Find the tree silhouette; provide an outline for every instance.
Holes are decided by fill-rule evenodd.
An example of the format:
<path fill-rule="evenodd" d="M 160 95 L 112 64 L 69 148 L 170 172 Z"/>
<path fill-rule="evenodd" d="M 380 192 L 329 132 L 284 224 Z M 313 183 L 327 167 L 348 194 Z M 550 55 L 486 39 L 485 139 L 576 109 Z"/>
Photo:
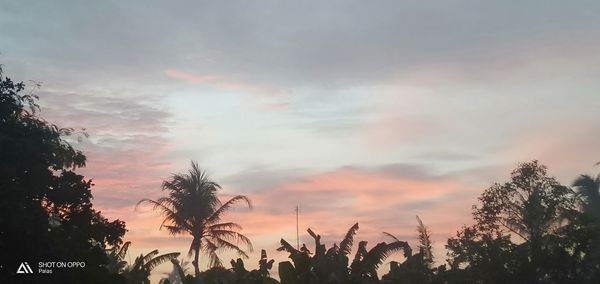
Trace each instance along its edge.
<path fill-rule="evenodd" d="M 25 91 L 25 84 L 13 82 L 10 78 L 4 76 L 0 67 L 0 217 L 0 283 L 18 283 L 24 280 L 16 275 L 17 268 L 22 261 L 33 263 L 40 261 L 86 261 L 86 269 L 78 269 L 67 272 L 63 270 L 44 277 L 37 275 L 29 275 L 30 278 L 37 278 L 37 283 L 107 283 L 119 281 L 118 275 L 109 273 L 105 266 L 108 262 L 106 248 L 115 245 L 119 245 L 126 230 L 124 222 L 118 220 L 109 221 L 92 207 L 91 181 L 76 173 L 76 170 L 85 166 L 86 156 L 66 141 L 65 137 L 73 135 L 75 130 L 68 128 L 62 128 L 46 121 L 38 115 L 37 96 Z"/>
<path fill-rule="evenodd" d="M 523 281 L 529 283 L 553 282 L 558 283 L 584 282 L 585 278 L 581 270 L 585 256 L 589 254 L 594 232 L 584 216 L 578 211 L 579 199 L 573 190 L 560 184 L 555 178 L 547 176 L 547 168 L 536 161 L 521 164 L 512 172 L 510 181 L 503 184 L 495 184 L 484 191 L 480 198 L 481 206 L 475 207 L 473 214 L 476 224 L 471 227 L 466 227 L 453 238 L 448 239 L 448 245 L 451 267 L 457 269 L 462 265 L 472 278 L 492 283 Z"/>
<path fill-rule="evenodd" d="M 600 222 L 600 173 L 595 177 L 588 175 L 581 175 L 573 182 L 573 186 L 578 190 L 578 193 L 582 195 L 584 199 L 583 211 L 593 217 Z"/>
<path fill-rule="evenodd" d="M 600 173 L 594 177 L 587 175 L 581 175 L 573 182 L 573 186 L 577 189 L 577 191 L 583 198 L 583 212 L 590 217 L 590 225 L 594 233 L 594 234 L 589 255 L 586 255 L 585 260 L 586 267 L 592 278 L 600 278 Z"/>
<path fill-rule="evenodd" d="M 279 263 L 279 273 L 282 284 L 299 283 L 377 283 L 378 279 L 377 270 L 384 260 L 388 258 L 391 254 L 402 250 L 406 255 L 411 254 L 411 250 L 407 243 L 402 241 L 395 241 L 389 244 L 384 242 L 379 243 L 368 251 L 367 248 L 367 241 L 360 241 L 352 264 L 348 268 L 348 254 L 350 253 L 354 237 L 358 229 L 358 222 L 348 230 L 339 247 L 335 242 L 331 248 L 327 249 L 325 245 L 321 243 L 321 236 L 308 229 L 307 232 L 312 236 L 315 241 L 315 251 L 314 255 L 304 246 L 298 250 L 283 239 L 280 240 L 282 246 L 277 250 L 289 252 L 292 260 L 293 264 L 288 261 Z"/>
<path fill-rule="evenodd" d="M 108 255 L 109 261 L 106 266 L 109 272 L 117 274 L 123 274 L 128 264 L 125 257 L 132 242 L 128 241 L 121 246 L 117 245 L 108 250 Z"/>
<path fill-rule="evenodd" d="M 198 167 L 197 163 L 191 162 L 191 168 L 187 174 L 175 174 L 162 184 L 162 189 L 168 191 L 168 196 L 156 200 L 144 199 L 140 200 L 137 204 L 149 204 L 165 218 L 159 227 L 167 229 L 171 235 L 190 234 L 193 238 L 188 254 L 189 256 L 194 255 L 193 264 L 196 276 L 200 275 L 199 262 L 199 252 L 205 252 L 209 258 L 209 267 L 222 266 L 222 262 L 216 251 L 220 249 L 229 249 L 248 259 L 246 252 L 240 245 L 246 245 L 248 250 L 253 250 L 250 240 L 238 231 L 242 226 L 232 222 L 221 222 L 222 215 L 238 202 L 246 203 L 251 209 L 251 202 L 246 196 L 238 195 L 223 203 L 217 198 L 217 192 L 221 187 L 209 178 L 207 174 Z"/>
<path fill-rule="evenodd" d="M 434 271 L 431 267 L 433 263 L 433 257 L 431 237 L 431 233 L 418 216 L 416 216 L 417 224 L 417 229 L 419 244 L 419 250 L 417 254 L 412 254 L 412 250 L 407 243 L 404 250 L 406 259 L 403 263 L 399 263 L 393 260 L 390 264 L 390 272 L 382 277 L 382 283 L 430 283 L 434 276 L 433 273 Z M 385 232 L 382 233 L 397 242 L 401 241 L 392 234 Z"/>
<path fill-rule="evenodd" d="M 123 273 L 127 279 L 128 283 L 135 284 L 143 283 L 144 284 L 149 284 L 150 282 L 148 278 L 152 270 L 159 265 L 168 261 L 172 261 L 178 257 L 180 253 L 176 252 L 159 255 L 159 250 L 154 250 L 146 254 L 142 254 L 136 258 L 133 264 L 129 265 L 125 268 Z"/>

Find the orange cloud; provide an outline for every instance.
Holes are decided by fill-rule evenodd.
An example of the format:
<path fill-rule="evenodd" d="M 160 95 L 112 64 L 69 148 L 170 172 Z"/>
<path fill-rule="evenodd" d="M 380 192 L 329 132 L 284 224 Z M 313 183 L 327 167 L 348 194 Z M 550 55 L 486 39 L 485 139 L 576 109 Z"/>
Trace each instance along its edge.
<path fill-rule="evenodd" d="M 429 176 L 421 174 L 344 167 L 333 171 L 316 174 L 276 184 L 257 192 L 246 193 L 253 200 L 254 210 L 234 209 L 223 220 L 237 222 L 243 226 L 242 232 L 252 240 L 255 248 L 246 264 L 249 269 L 255 268 L 262 248 L 266 249 L 270 257 L 279 262 L 287 259 L 286 252 L 276 252 L 281 237 L 295 244 L 296 230 L 295 206 L 300 205 L 300 244 L 304 243 L 313 250 L 313 240 L 305 231 L 309 227 L 323 236 L 323 242 L 329 246 L 340 241 L 348 228 L 357 221 L 361 225 L 356 240 L 367 240 L 371 246 L 382 241 L 389 241 L 382 235 L 383 231 L 390 232 L 399 238 L 410 242 L 413 246 L 417 244 L 416 222 L 415 215 L 419 215 L 433 233 L 434 248 L 438 262 L 442 263 L 445 258 L 444 244 L 447 238 L 456 232 L 462 224 L 469 223 L 471 204 L 474 204 L 478 189 L 467 186 L 460 177 L 438 176 Z M 181 251 L 184 255 L 189 247 L 190 238 L 185 236 L 173 237 L 166 232 L 158 229 L 162 218 L 154 212 L 144 209 L 133 212 L 133 206 L 110 210 L 111 215 L 124 216 L 129 230 L 126 239 L 131 240 L 139 251 L 157 248 L 163 251 Z M 238 256 L 224 251 L 221 256 L 225 263 Z M 228 186 L 222 200 L 228 199 L 232 192 L 240 192 Z M 393 256 L 388 260 L 402 260 L 401 254 Z"/>

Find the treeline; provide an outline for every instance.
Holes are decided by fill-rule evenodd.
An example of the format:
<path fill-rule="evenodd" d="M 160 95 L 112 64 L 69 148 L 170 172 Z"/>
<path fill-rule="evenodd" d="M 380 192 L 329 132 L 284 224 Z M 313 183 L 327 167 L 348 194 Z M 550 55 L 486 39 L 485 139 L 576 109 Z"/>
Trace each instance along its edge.
<path fill-rule="evenodd" d="M 570 185 L 563 185 L 547 173 L 547 169 L 537 161 L 522 163 L 512 173 L 509 181 L 495 184 L 484 190 L 473 210 L 473 224 L 462 228 L 446 242 L 447 256 L 434 256 L 430 239 L 432 234 L 417 216 L 416 222 L 418 245 L 413 247 L 388 232 L 381 235 L 389 240 L 374 244 L 354 240 L 360 224 L 351 226 L 342 240 L 331 245 L 325 244 L 320 235 L 308 229 L 308 233 L 314 240 L 314 246 L 295 248 L 282 238 L 279 250 L 289 253 L 289 260 L 276 264 L 262 249 L 257 269 L 248 271 L 243 260 L 253 248 L 250 240 L 242 234 L 241 225 L 223 220 L 228 210 L 238 203 L 252 207 L 250 199 L 240 194 L 223 203 L 218 197 L 219 184 L 210 179 L 195 162 L 187 173 L 173 175 L 161 184 L 166 196 L 155 200 L 143 199 L 138 204 L 158 211 L 164 219 L 159 228 L 173 235 L 190 235 L 192 239 L 188 253 L 193 271 L 189 267 L 189 263 L 176 252 L 161 254 L 156 250 L 141 255 L 130 261 L 126 256 L 131 243 L 122 241 L 126 231 L 125 222 L 107 220 L 92 204 L 92 181 L 76 173 L 76 169 L 85 166 L 86 156 L 66 142 L 65 137 L 86 134 L 72 129 L 57 127 L 38 116 L 37 97 L 26 90 L 23 83 L 15 83 L 0 71 L 0 217 L 0 283 L 148 283 L 153 268 L 170 261 L 174 270 L 160 283 L 281 283 L 285 284 L 312 283 L 600 283 L 600 176 L 581 175 Z M 39 274 L 36 265 L 39 261 L 80 261 L 86 264 L 84 269 L 57 269 L 51 274 Z M 402 262 L 390 262 L 389 272 L 383 276 L 377 273 L 389 257 L 397 254 L 405 256 Z M 218 252 L 230 249 L 241 257 L 225 265 Z M 23 262 L 31 264 L 34 273 L 16 273 Z M 212 268 L 200 271 L 201 263 Z M 275 266 L 278 275 L 272 275 Z"/>
<path fill-rule="evenodd" d="M 445 264 L 435 266 L 430 238 L 432 234 L 417 216 L 418 246 L 413 250 L 407 242 L 400 240 L 388 233 L 383 233 L 390 238 L 390 242 L 381 242 L 369 247 L 366 241 L 360 241 L 351 261 L 351 249 L 360 224 L 353 225 L 342 240 L 328 248 L 321 240 L 321 236 L 309 229 L 308 233 L 314 240 L 314 246 L 311 250 L 304 244 L 299 250 L 282 238 L 279 250 L 288 252 L 290 260 L 278 263 L 278 275 L 281 283 L 287 284 L 306 283 L 598 283 L 600 279 L 600 263 L 598 253 L 599 203 L 600 176 L 594 177 L 582 175 L 575 180 L 572 187 L 560 184 L 555 178 L 548 176 L 546 167 L 535 161 L 520 164 L 512 173 L 509 182 L 494 184 L 483 192 L 479 198 L 480 204 L 473 207 L 473 225 L 461 228 L 454 237 L 448 239 L 446 246 L 447 252 Z M 231 270 L 220 267 L 210 269 L 195 276 L 181 274 L 182 283 L 279 283 L 268 274 L 274 261 L 268 261 L 264 250 L 257 270 L 247 271 L 241 259 L 231 262 Z M 390 261 L 390 271 L 379 278 L 378 270 L 388 257 L 399 252 L 405 257 L 403 262 Z M 162 283 L 172 283 L 167 279 Z"/>

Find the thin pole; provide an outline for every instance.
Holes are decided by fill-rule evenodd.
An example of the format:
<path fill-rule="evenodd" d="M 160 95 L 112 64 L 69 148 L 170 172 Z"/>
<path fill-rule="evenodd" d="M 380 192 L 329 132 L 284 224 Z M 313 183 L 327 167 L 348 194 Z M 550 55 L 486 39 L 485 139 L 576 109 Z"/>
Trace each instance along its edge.
<path fill-rule="evenodd" d="M 297 226 L 297 250 L 299 250 L 299 208 L 298 204 L 296 208 Z"/>

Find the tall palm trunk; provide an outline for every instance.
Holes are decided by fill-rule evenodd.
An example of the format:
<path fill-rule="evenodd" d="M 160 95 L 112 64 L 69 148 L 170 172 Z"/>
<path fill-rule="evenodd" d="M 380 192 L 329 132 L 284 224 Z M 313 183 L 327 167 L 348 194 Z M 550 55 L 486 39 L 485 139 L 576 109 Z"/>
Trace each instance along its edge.
<path fill-rule="evenodd" d="M 193 263 L 195 271 L 195 276 L 198 277 L 200 273 L 199 266 L 199 262 L 198 264 L 199 258 L 199 250 L 196 250 L 195 253 L 194 259 Z"/>
<path fill-rule="evenodd" d="M 199 259 L 200 247 L 201 245 L 199 241 L 195 237 L 193 241 L 194 256 L 194 260 L 192 263 L 194 267 L 195 273 L 196 278 L 199 277 L 200 272 L 199 265 Z"/>

